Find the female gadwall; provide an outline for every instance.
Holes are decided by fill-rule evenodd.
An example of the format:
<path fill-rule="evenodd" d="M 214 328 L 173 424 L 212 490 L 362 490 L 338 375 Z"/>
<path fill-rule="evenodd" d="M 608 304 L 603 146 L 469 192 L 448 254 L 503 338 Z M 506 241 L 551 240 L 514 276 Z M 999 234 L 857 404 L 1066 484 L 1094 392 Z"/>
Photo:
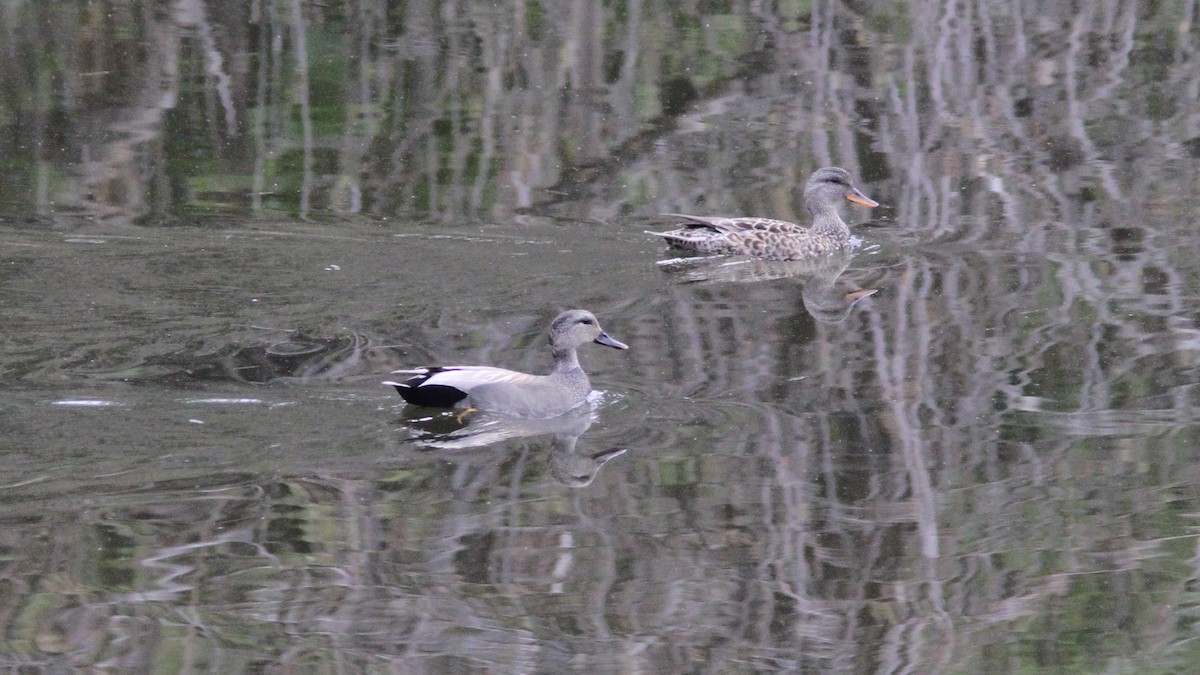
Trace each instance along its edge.
<path fill-rule="evenodd" d="M 406 402 L 420 406 L 461 408 L 467 411 L 482 410 L 519 417 L 542 418 L 557 416 L 580 404 L 591 391 L 590 381 L 578 362 L 576 348 L 590 342 L 624 350 L 629 347 L 605 333 L 592 313 L 586 310 L 576 309 L 563 312 L 554 319 L 549 328 L 549 342 L 555 365 L 550 374 L 542 376 L 493 367 L 482 366 L 428 367 L 392 372 L 412 376 L 401 381 L 388 381 L 383 383 L 394 387 Z"/>
<path fill-rule="evenodd" d="M 665 238 L 671 246 L 706 253 L 743 255 L 776 260 L 798 260 L 826 255 L 849 245 L 851 241 L 850 230 L 838 214 L 838 206 L 843 199 L 871 208 L 879 205 L 854 187 L 847 170 L 836 167 L 824 167 L 813 173 L 805 186 L 805 204 L 814 221 L 810 229 L 787 221 L 750 217 L 711 217 L 680 214 L 664 214 L 689 220 L 682 228 L 663 232 L 646 232 Z"/>

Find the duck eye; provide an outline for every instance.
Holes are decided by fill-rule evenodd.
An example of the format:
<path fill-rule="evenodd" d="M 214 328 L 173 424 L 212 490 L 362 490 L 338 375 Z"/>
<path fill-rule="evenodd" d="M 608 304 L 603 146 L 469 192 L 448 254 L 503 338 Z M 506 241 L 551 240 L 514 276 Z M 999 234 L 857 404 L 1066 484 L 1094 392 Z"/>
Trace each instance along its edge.
<path fill-rule="evenodd" d="M 579 323 L 586 325 L 591 325 L 595 322 L 591 319 L 589 318 L 579 319 Z"/>

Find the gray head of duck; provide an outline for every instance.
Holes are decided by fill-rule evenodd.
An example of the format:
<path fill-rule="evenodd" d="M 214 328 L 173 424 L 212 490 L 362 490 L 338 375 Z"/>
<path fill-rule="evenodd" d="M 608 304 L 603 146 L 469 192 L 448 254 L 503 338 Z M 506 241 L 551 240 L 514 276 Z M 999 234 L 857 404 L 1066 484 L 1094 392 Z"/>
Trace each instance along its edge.
<path fill-rule="evenodd" d="M 595 316 L 587 310 L 573 309 L 561 313 L 552 322 L 549 331 L 549 341 L 552 352 L 556 358 L 573 353 L 578 347 L 591 342 L 618 349 L 628 349 L 627 345 L 613 338 L 604 332 Z"/>
<path fill-rule="evenodd" d="M 819 169 L 812 174 L 805 187 L 805 206 L 814 217 L 831 211 L 836 214 L 838 205 L 843 200 L 848 200 L 869 208 L 876 208 L 879 204 L 866 196 L 853 185 L 848 171 L 839 167 L 825 167 Z"/>

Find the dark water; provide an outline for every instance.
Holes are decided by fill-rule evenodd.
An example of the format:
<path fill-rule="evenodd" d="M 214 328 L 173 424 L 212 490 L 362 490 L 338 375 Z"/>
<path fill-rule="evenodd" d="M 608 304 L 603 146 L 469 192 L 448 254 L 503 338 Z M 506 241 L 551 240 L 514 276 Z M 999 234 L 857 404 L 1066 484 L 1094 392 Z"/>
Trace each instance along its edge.
<path fill-rule="evenodd" d="M 1190 672 L 1198 661 L 1200 465 L 1200 265 L 1197 261 L 1200 52 L 1197 3 L 937 2 L 473 3 L 180 2 L 0 2 L 0 384 L 0 665 L 21 672 L 747 673 L 752 672 Z M 410 410 L 381 382 L 392 369 L 455 361 L 545 371 L 545 326 L 560 309 L 588 307 L 629 352 L 586 347 L 580 355 L 596 390 L 589 406 L 556 420 L 522 422 L 483 415 L 466 423 Z M 881 209 L 845 209 L 862 243 L 852 254 L 815 265 L 679 258 L 642 230 L 662 228 L 661 211 L 805 218 L 799 189 L 815 167 L 844 165 Z"/>

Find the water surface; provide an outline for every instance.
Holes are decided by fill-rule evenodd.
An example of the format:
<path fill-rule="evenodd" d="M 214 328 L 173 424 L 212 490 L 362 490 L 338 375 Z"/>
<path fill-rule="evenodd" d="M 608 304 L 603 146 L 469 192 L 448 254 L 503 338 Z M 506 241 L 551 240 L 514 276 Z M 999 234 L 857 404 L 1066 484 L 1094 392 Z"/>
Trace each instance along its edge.
<path fill-rule="evenodd" d="M 1196 662 L 1198 456 L 1197 196 L 1197 7 L 1048 1 L 1012 9 L 981 3 L 706 3 L 666 10 L 654 4 L 264 3 L 253 10 L 192 1 L 135 11 L 126 3 L 0 3 L 9 66 L 0 76 L 0 381 L 1 663 L 15 669 L 174 672 L 1183 672 Z M 392 369 L 435 363 L 485 363 L 540 373 L 549 367 L 544 328 L 561 309 L 587 307 L 629 352 L 585 347 L 580 355 L 596 390 L 588 406 L 560 419 L 534 422 L 413 412 L 382 381 Z M 815 167 L 844 165 L 882 209 L 844 209 L 862 243 L 849 255 L 814 265 L 682 257 L 642 230 L 662 228 L 661 211 L 761 215 L 806 221 L 799 189 Z"/>

